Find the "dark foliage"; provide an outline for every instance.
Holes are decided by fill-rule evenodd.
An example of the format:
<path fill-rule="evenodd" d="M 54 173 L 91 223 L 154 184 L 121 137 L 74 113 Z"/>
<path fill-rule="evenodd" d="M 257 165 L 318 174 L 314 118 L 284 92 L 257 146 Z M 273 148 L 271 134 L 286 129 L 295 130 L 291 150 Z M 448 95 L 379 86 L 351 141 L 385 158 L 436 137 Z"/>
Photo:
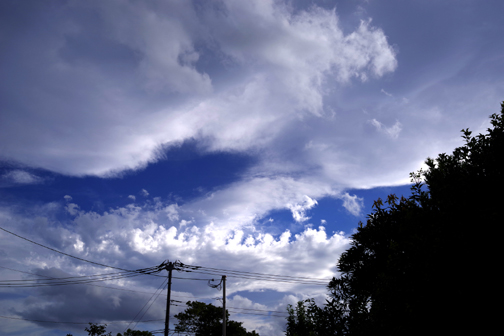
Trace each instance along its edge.
<path fill-rule="evenodd" d="M 107 324 L 100 325 L 100 324 L 93 323 L 89 323 L 89 327 L 84 328 L 87 333 L 88 331 L 88 336 L 112 336 L 111 332 L 107 333 L 106 330 Z M 118 332 L 116 336 L 153 336 L 152 332 L 147 331 L 143 331 L 127 329 L 127 331 L 123 334 L 119 333 Z M 72 334 L 67 334 L 67 336 L 72 336 Z"/>
<path fill-rule="evenodd" d="M 144 331 L 127 329 L 122 335 L 119 333 L 118 332 L 117 336 L 154 336 L 153 333 L 152 333 L 148 331 Z"/>
<path fill-rule="evenodd" d="M 106 332 L 106 324 L 102 325 L 91 323 L 89 323 L 89 327 L 87 327 L 86 326 L 85 331 L 87 331 L 89 336 L 102 336 L 102 335 L 106 336 L 110 336 L 112 335 L 110 331 L 107 335 Z"/>
<path fill-rule="evenodd" d="M 223 313 L 222 309 L 211 304 L 195 301 L 188 301 L 187 304 L 188 308 L 183 312 L 176 314 L 174 318 L 178 318 L 178 322 L 175 326 L 175 332 L 186 333 L 193 333 L 197 336 L 218 336 L 222 335 L 222 321 Z M 247 332 L 240 322 L 229 320 L 229 314 L 226 309 L 226 334 L 236 336 L 259 336 L 255 331 Z"/>
<path fill-rule="evenodd" d="M 492 127 L 487 132 L 473 137 L 468 129 L 462 130 L 466 145 L 454 150 L 453 155 L 440 154 L 437 159 L 427 159 L 428 170 L 410 174 L 413 182 L 412 195 L 407 198 L 389 195 L 386 201 L 376 200 L 366 225 L 360 224 L 352 239 L 352 246 L 341 255 L 338 265 L 342 277 L 331 281 L 328 287 L 331 298 L 324 307 L 317 307 L 313 301 L 300 302 L 295 310 L 290 306 L 286 336 L 315 335 L 437 335 L 480 334 L 489 326 L 488 304 L 495 295 L 495 277 L 498 252 L 496 246 L 494 230 L 501 221 L 499 213 L 503 201 L 504 179 L 502 166 L 504 154 L 504 101 L 500 113 L 491 116 Z"/>

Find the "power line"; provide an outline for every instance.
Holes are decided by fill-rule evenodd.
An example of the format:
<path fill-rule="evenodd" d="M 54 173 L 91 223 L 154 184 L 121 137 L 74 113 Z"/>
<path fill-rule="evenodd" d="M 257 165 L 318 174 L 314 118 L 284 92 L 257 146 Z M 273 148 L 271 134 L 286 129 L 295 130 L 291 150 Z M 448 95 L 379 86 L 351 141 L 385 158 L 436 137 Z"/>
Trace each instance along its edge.
<path fill-rule="evenodd" d="M 185 267 L 210 270 L 222 272 L 225 272 L 226 274 L 233 273 L 247 274 L 254 275 L 263 276 L 274 277 L 287 278 L 304 280 L 321 281 L 330 281 L 333 279 L 327 279 L 306 277 L 286 276 L 285 275 L 271 274 L 254 272 L 240 271 L 215 268 L 214 268 L 202 266 L 186 265 L 183 264 L 180 266 Z"/>
<path fill-rule="evenodd" d="M 290 283 L 294 283 L 310 285 L 327 286 L 328 282 L 315 281 L 303 280 L 277 278 L 262 276 L 252 276 L 244 274 L 232 273 L 226 276 L 228 277 L 239 278 L 252 280 L 267 281 L 279 282 Z M 202 270 L 190 270 L 185 272 L 191 272 L 210 275 L 217 275 L 220 273 L 210 271 Z"/>
<path fill-rule="evenodd" d="M 77 281 L 67 281 L 55 282 L 59 279 L 53 279 L 56 281 L 51 283 L 36 283 L 38 282 L 30 283 L 0 283 L 0 287 L 4 287 L 27 288 L 39 287 L 56 286 L 71 285 L 80 284 L 88 284 L 93 282 L 97 282 L 110 280 L 114 280 L 126 278 L 135 277 L 140 274 L 130 274 L 128 275 L 122 275 L 106 277 L 94 279 L 84 279 Z M 40 281 L 40 279 L 36 279 L 38 280 L 33 281 Z M 23 281 L 22 279 L 17 281 Z"/>
<path fill-rule="evenodd" d="M 144 317 L 147 312 L 152 306 L 157 299 L 158 299 L 160 294 L 161 294 L 162 290 L 161 290 L 156 296 L 154 300 L 152 300 L 151 304 L 145 310 L 142 314 L 140 318 L 138 319 L 140 320 Z M 133 330 L 136 326 L 140 321 L 137 321 L 133 327 Z M 168 288 L 168 285 L 167 286 Z M 163 287 L 164 289 L 164 286 Z M 170 303 L 171 305 L 171 302 Z"/>
<path fill-rule="evenodd" d="M 0 280 L 0 287 L 31 287 L 54 286 L 64 285 L 85 284 L 101 281 L 112 280 L 138 276 L 142 274 L 149 274 L 153 272 L 159 272 L 156 266 L 137 270 L 102 274 L 98 274 L 85 276 L 77 276 L 61 278 L 57 278 L 46 276 L 41 276 L 47 279 L 35 279 L 13 280 Z M 33 274 L 28 272 L 18 271 L 27 274 Z M 0 266 L 0 267 L 10 269 L 6 267 Z M 12 270 L 17 271 L 19 270 L 9 269 Z M 40 276 L 41 275 L 35 274 L 34 275 Z"/>
<path fill-rule="evenodd" d="M 88 284 L 91 282 L 113 280 L 145 274 L 153 275 L 160 271 L 162 265 L 138 270 L 129 270 L 92 261 L 65 253 L 23 237 L 1 227 L 1 230 L 29 242 L 57 253 L 85 262 L 104 267 L 121 270 L 121 272 L 88 276 L 60 278 L 51 278 L 43 282 L 36 280 L 8 280 L 0 281 L 0 287 L 34 287 L 63 285 L 84 284 Z M 252 272 L 231 270 L 200 266 L 186 265 L 177 261 L 177 269 L 181 271 L 198 273 L 212 275 L 221 275 L 221 273 L 226 273 L 228 277 L 233 277 L 251 280 L 262 281 L 270 281 L 292 283 L 327 286 L 327 282 L 331 279 L 321 279 L 305 277 L 287 276 L 283 275 Z M 273 314 L 282 312 L 266 311 L 268 315 L 262 314 L 231 311 L 240 314 L 246 314 L 268 316 L 278 316 Z M 174 279 L 208 281 L 209 279 L 174 277 Z M 146 304 L 146 306 L 157 292 L 156 300 L 161 293 L 156 291 Z M 155 301 L 154 299 L 148 308 L 150 308 Z M 241 308 L 228 307 L 232 309 L 239 309 Z M 139 313 L 146 307 L 144 305 Z M 147 309 L 142 316 L 146 313 Z"/>
<path fill-rule="evenodd" d="M 107 265 L 100 263 L 92 261 L 75 256 L 69 254 L 52 248 L 36 242 L 29 239 L 21 236 L 10 231 L 4 228 L 0 227 L 0 231 L 1 230 L 17 237 L 24 240 L 34 244 L 52 251 L 75 259 L 89 263 L 100 266 L 109 268 L 116 269 L 123 271 L 131 272 L 131 270 L 129 270 L 113 266 Z"/>
<path fill-rule="evenodd" d="M 326 286 L 331 279 L 325 279 L 304 277 L 286 276 L 274 274 L 240 271 L 230 270 L 200 266 L 188 265 L 179 262 L 177 265 L 182 271 L 213 275 L 220 275 L 224 272 L 231 277 L 237 277 L 246 279 L 294 283 L 298 283 L 318 285 L 322 285 Z M 0 230 L 4 231 L 19 238 L 55 252 L 62 254 L 75 259 L 100 266 L 126 271 L 132 271 L 125 269 L 96 262 L 85 259 L 68 254 L 36 242 L 16 234 L 1 227 Z M 189 280 L 189 278 L 178 278 L 181 279 Z M 201 280 L 209 280 L 207 279 L 198 279 Z M 322 283 L 323 281 L 327 283 Z"/>
<path fill-rule="evenodd" d="M 88 324 L 88 322 L 68 322 L 54 321 L 36 320 L 20 318 L 15 317 L 3 316 L 0 315 L 0 318 L 8 319 L 19 320 L 34 322 L 45 323 L 66 324 Z"/>
<path fill-rule="evenodd" d="M 137 313 L 133 319 L 128 325 L 125 329 L 124 331 L 126 331 L 129 326 L 135 321 L 137 317 L 145 307 L 152 299 L 157 293 L 157 295 L 156 300 L 159 295 L 157 292 L 161 290 L 164 286 L 167 281 L 167 279 L 162 282 L 162 283 L 158 288 L 152 295 L 149 299 L 144 305 Z M 153 303 L 155 301 L 154 299 Z M 149 307 L 150 309 L 150 306 Z M 142 316 L 143 318 L 143 315 Z M 136 324 L 135 325 L 136 327 Z"/>
<path fill-rule="evenodd" d="M 229 309 L 233 309 L 257 311 L 259 312 L 263 311 L 271 314 L 254 313 L 235 311 L 229 311 L 232 313 L 248 315 L 252 315 L 268 317 L 280 317 L 284 318 L 288 315 L 277 315 L 284 312 L 266 310 L 258 309 L 242 308 L 234 307 L 229 307 Z M 28 319 L 16 317 L 8 316 L 4 316 L 0 315 L 0 318 L 16 320 L 21 320 L 25 321 L 42 323 L 65 324 L 77 324 L 86 325 L 90 322 L 56 321 L 52 321 L 33 319 Z M 142 315 L 133 328 L 139 323 L 160 322 L 164 319 L 147 320 L 141 321 L 141 319 L 160 295 L 161 291 L 158 292 L 156 297 Z M 152 299 L 155 294 L 151 297 L 137 314 L 133 320 L 128 325 L 126 329 L 131 325 L 138 315 Z M 125 323 L 128 321 L 118 321 L 116 322 L 106 322 L 109 324 Z M 188 305 L 183 304 L 172 304 L 173 306 L 186 307 Z M 156 292 L 165 286 L 165 280 L 161 285 Z"/>
<path fill-rule="evenodd" d="M 151 295 L 154 293 L 150 292 L 147 292 L 134 290 L 130 289 L 113 287 L 94 284 L 86 283 L 75 283 L 75 285 L 84 284 L 84 285 L 97 287 L 111 289 L 125 291 Z M 3 266 L 0 265 L 0 268 L 8 269 L 9 270 L 22 273 L 36 276 L 41 277 L 53 279 L 61 279 L 42 275 L 24 271 L 19 270 L 10 268 Z M 187 297 L 191 297 L 189 296 L 184 296 Z M 72 285 L 74 284 L 70 284 L 68 285 Z"/>
<path fill-rule="evenodd" d="M 256 315 L 268 317 L 270 316 L 277 317 L 287 317 L 287 315 L 275 315 L 278 314 L 283 314 L 284 312 L 277 311 L 261 310 L 257 310 L 258 311 L 262 311 L 267 312 L 273 314 L 265 314 L 253 313 L 245 312 L 229 311 L 229 309 L 245 309 L 247 308 L 244 308 L 228 307 L 225 309 L 229 312 L 237 314 L 252 315 Z M 182 305 L 178 304 L 172 304 L 172 306 L 187 307 L 189 307 L 187 305 L 183 304 Z M 248 310 L 254 310 L 256 309 L 247 309 Z M 289 314 L 286 311 L 285 314 Z"/>
<path fill-rule="evenodd" d="M 229 277 L 234 277 L 253 280 L 270 281 L 291 283 L 295 283 L 315 285 L 321 285 L 326 286 L 330 279 L 323 279 L 304 277 L 299 277 L 271 274 L 251 272 L 221 269 L 201 266 L 187 265 L 179 262 L 178 266 L 181 271 L 212 275 L 218 275 L 224 273 Z"/>
<path fill-rule="evenodd" d="M 245 308 L 231 307 L 227 307 L 230 309 L 251 310 L 250 311 L 268 312 L 275 313 L 284 313 L 288 314 L 287 312 L 279 311 L 270 310 L 260 309 Z M 240 312 L 235 312 L 238 313 Z"/>
<path fill-rule="evenodd" d="M 31 322 L 47 323 L 62 324 L 83 324 L 88 325 L 89 323 L 96 324 L 104 324 L 104 322 L 96 323 L 98 322 L 79 322 L 57 321 L 52 321 L 33 319 L 28 319 L 10 316 L 4 316 L 0 315 L 0 318 L 16 320 L 19 320 Z M 151 320 L 139 321 L 139 323 L 155 322 L 164 321 L 164 319 L 160 320 L 156 320 Z M 106 324 L 111 324 L 128 323 L 128 321 L 124 321 L 108 322 L 107 320 Z"/>
<path fill-rule="evenodd" d="M 157 293 L 138 291 L 129 289 L 98 285 L 94 284 L 89 284 L 89 283 L 85 285 L 91 286 L 119 290 L 132 292 L 144 294 L 154 295 Z M 9 270 L 26 274 L 42 277 L 53 279 L 64 279 L 62 278 L 56 278 L 42 275 L 34 273 L 28 272 L 2 266 L 0 264 L 0 268 L 8 269 Z M 256 311 L 273 312 L 282 313 L 284 312 L 268 310 L 260 309 L 243 308 L 233 307 L 227 307 L 233 309 L 238 309 Z M 173 297 L 178 298 L 204 299 L 210 299 L 205 297 L 197 297 L 184 295 L 172 294 Z M 209 280 L 207 279 L 193 279 L 196 280 Z M 176 278 L 179 279 L 191 279 L 189 278 Z M 165 296 L 167 294 L 159 294 Z M 75 284 L 81 284 L 80 282 Z"/>
<path fill-rule="evenodd" d="M 65 277 L 62 278 L 58 277 L 52 277 L 35 274 L 34 275 L 45 277 L 50 279 L 51 280 L 68 280 L 73 279 L 77 280 L 86 278 L 99 277 L 108 276 L 112 276 L 128 274 L 133 274 L 131 273 L 138 275 L 136 271 L 131 271 L 127 272 L 119 272 L 109 273 L 90 275 L 79 276 Z M 25 282 L 36 281 L 36 279 L 25 279 L 23 280 L 0 280 L 0 282 L 6 281 Z M 27 272 L 22 272 L 25 273 L 29 273 Z M 32 274 L 34 273 L 30 273 L 28 274 Z"/>

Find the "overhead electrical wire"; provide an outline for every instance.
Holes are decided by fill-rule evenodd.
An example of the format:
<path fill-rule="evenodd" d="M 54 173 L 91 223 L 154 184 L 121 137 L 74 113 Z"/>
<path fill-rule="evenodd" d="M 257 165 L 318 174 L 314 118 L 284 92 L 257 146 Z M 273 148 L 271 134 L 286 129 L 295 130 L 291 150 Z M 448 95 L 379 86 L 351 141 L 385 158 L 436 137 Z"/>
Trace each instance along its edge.
<path fill-rule="evenodd" d="M 28 319 L 10 316 L 6 316 L 0 315 L 0 318 L 16 320 L 19 320 L 31 322 L 45 323 L 64 324 L 82 324 L 89 325 L 89 323 L 96 324 L 103 324 L 106 322 L 88 322 L 56 321 L 41 320 L 35 319 Z M 112 324 L 127 323 L 130 321 L 113 321 L 111 322 L 107 321 L 106 324 Z M 164 319 L 160 319 L 156 320 L 153 320 L 139 321 L 140 323 L 149 322 L 157 322 L 164 321 Z"/>
<path fill-rule="evenodd" d="M 309 285 L 326 286 L 327 286 L 327 283 L 306 281 L 292 280 L 279 279 L 262 277 L 254 277 L 239 275 L 227 275 L 228 278 L 238 278 L 251 280 L 262 281 L 282 282 L 283 283 L 292 283 Z M 195 271 L 193 272 L 204 274 L 212 275 L 216 275 L 216 273 L 208 273 L 200 271 Z"/>
<path fill-rule="evenodd" d="M 0 318 L 6 319 L 19 320 L 31 322 L 45 323 L 62 324 L 78 324 L 87 325 L 91 322 L 84 322 L 62 321 L 53 321 L 34 319 L 28 319 L 17 317 L 0 315 Z M 249 313 L 237 313 L 239 314 L 256 315 L 268 317 L 268 316 L 277 317 L 284 317 L 286 316 L 261 314 Z M 140 320 L 136 323 L 140 323 L 161 322 L 166 319 L 155 319 L 153 320 Z M 127 321 L 107 321 L 106 324 L 111 324 L 128 323 Z M 175 317 L 175 315 L 171 315 L 170 317 Z M 101 324 L 97 322 L 96 322 L 93 324 Z M 243 307 L 239 309 L 244 309 Z M 273 312 L 275 311 L 270 311 Z M 232 312 L 235 313 L 237 312 Z"/>
<path fill-rule="evenodd" d="M 266 312 L 275 313 L 279 313 L 283 314 L 283 313 L 287 314 L 287 312 L 279 311 L 270 310 L 260 309 L 245 308 L 231 307 L 226 307 L 226 309 L 233 309 L 253 311 Z M 235 312 L 238 313 L 240 312 Z"/>
<path fill-rule="evenodd" d="M 294 283 L 326 286 L 330 279 L 324 279 L 303 277 L 287 276 L 272 274 L 229 270 L 200 266 L 188 265 L 181 263 L 176 264 L 177 269 L 181 271 L 212 275 L 220 275 L 224 273 L 228 277 L 234 277 L 253 280 L 268 281 Z"/>
<path fill-rule="evenodd" d="M 180 271 L 191 272 L 212 275 L 221 275 L 224 271 L 228 277 L 236 277 L 254 280 L 260 280 L 282 282 L 294 282 L 308 284 L 325 285 L 332 279 L 326 279 L 303 277 L 287 276 L 272 274 L 252 272 L 230 270 L 184 264 L 177 261 L 176 265 Z M 1 227 L 0 230 L 1 230 L 22 239 L 42 247 L 78 260 L 101 266 L 129 272 L 132 270 L 129 270 L 92 261 L 83 258 L 77 257 L 61 251 L 52 248 L 23 237 Z M 189 280 L 189 278 L 178 278 L 181 279 Z M 198 279 L 201 280 L 209 280 L 207 279 Z M 159 276 L 154 274 L 149 274 L 152 275 Z"/>
<path fill-rule="evenodd" d="M 85 262 L 104 267 L 120 270 L 121 272 L 108 273 L 85 276 L 77 276 L 61 278 L 54 278 L 22 271 L 19 272 L 45 277 L 46 279 L 4 280 L 0 280 L 0 287 L 35 287 L 84 284 L 91 285 L 92 282 L 114 280 L 138 276 L 143 274 L 148 275 L 161 276 L 154 274 L 163 270 L 164 262 L 160 265 L 136 270 L 129 270 L 96 262 L 75 256 L 69 254 L 44 245 L 23 237 L 1 227 L 0 230 L 15 236 L 29 242 L 57 253 Z M 305 277 L 290 276 L 253 272 L 231 270 L 200 266 L 191 265 L 187 265 L 177 261 L 175 264 L 177 270 L 184 272 L 191 272 L 210 275 L 221 275 L 224 273 L 229 277 L 239 278 L 258 281 L 268 281 L 327 286 L 329 279 L 324 279 Z M 257 309 L 232 307 L 228 307 L 231 313 L 238 314 L 256 315 L 268 317 L 286 317 L 286 312 L 273 311 Z M 167 280 L 165 280 L 140 310 L 135 317 L 128 325 L 128 327 L 135 321 L 138 316 L 151 301 L 150 304 L 135 324 L 136 325 L 141 322 L 154 322 L 159 320 L 140 321 L 161 294 Z M 33 320 L 4 316 L 0 316 L 0 318 L 23 320 L 36 322 L 55 323 L 82 324 L 88 324 L 79 322 L 64 322 Z M 174 279 L 187 280 L 197 280 L 206 281 L 214 279 L 207 279 L 180 277 L 173 277 Z M 137 292 L 132 290 L 110 287 L 100 286 L 100 287 Z M 255 311 L 257 312 L 245 312 L 242 310 Z M 173 303 L 170 305 L 179 306 L 183 306 Z M 6 267 L 0 266 L 0 267 L 10 269 Z"/>
<path fill-rule="evenodd" d="M 107 286 L 100 285 L 88 283 L 84 285 L 90 286 L 104 288 L 130 292 L 153 295 L 153 293 L 151 292 L 147 292 L 129 289 Z M 51 277 L 33 273 L 19 270 L 10 268 L 3 266 L 0 265 L 0 268 L 8 269 L 9 270 L 22 273 L 36 276 L 45 278 L 58 279 L 58 278 Z M 71 285 L 73 284 L 68 284 Z"/>
<path fill-rule="evenodd" d="M 148 310 L 154 301 L 157 300 L 158 297 L 165 285 L 168 281 L 168 279 L 165 279 L 155 292 L 152 295 L 149 299 L 144 305 L 137 313 L 133 319 L 128 325 L 125 329 L 124 332 L 128 329 L 131 324 L 135 321 L 137 317 L 143 310 L 152 299 L 155 295 L 156 297 L 156 299 L 155 298 L 149 307 L 146 311 Z M 144 316 L 145 312 L 144 313 L 140 318 L 140 319 Z M 139 322 L 136 322 L 135 325 L 136 327 L 136 324 Z M 158 292 L 159 290 L 159 294 Z"/>
<path fill-rule="evenodd" d="M 103 281 L 120 279 L 134 277 L 138 276 L 139 274 L 134 273 L 132 274 L 122 274 L 106 276 L 96 277 L 92 276 L 80 279 L 72 280 L 68 280 L 68 278 L 56 279 L 44 279 L 22 280 L 0 280 L 0 287 L 37 287 L 56 286 L 69 285 L 82 284 L 86 284 Z"/>
<path fill-rule="evenodd" d="M 69 254 L 50 247 L 44 245 L 29 239 L 21 236 L 8 230 L 4 228 L 0 227 L 0 230 L 15 236 L 19 238 L 39 246 L 57 253 L 82 261 L 93 264 L 99 266 L 115 269 L 128 272 L 140 272 L 141 274 L 141 270 L 130 270 L 118 267 L 108 265 L 92 261 Z M 150 274 L 153 275 L 155 274 Z"/>
<path fill-rule="evenodd" d="M 300 277 L 292 276 L 288 276 L 273 274 L 262 273 L 254 272 L 240 271 L 223 269 L 207 267 L 203 266 L 197 266 L 191 265 L 181 264 L 182 267 L 196 268 L 201 269 L 214 270 L 212 271 L 224 272 L 227 274 L 234 273 L 247 274 L 260 276 L 264 276 L 277 277 L 294 279 L 307 280 L 329 281 L 332 279 L 322 278 Z"/>
<path fill-rule="evenodd" d="M 161 290 L 152 301 L 145 311 L 142 314 L 139 319 L 139 321 L 137 321 L 133 327 L 133 329 L 135 328 L 140 321 L 145 315 L 147 313 L 154 303 L 159 297 L 162 291 L 163 290 Z M 168 287 L 167 283 L 166 285 L 166 289 Z M 164 290 L 164 285 L 163 288 Z"/>
<path fill-rule="evenodd" d="M 150 267 L 148 268 L 132 271 L 117 272 L 84 276 L 78 276 L 59 278 L 42 276 L 46 279 L 34 279 L 12 280 L 0 280 L 0 287 L 32 287 L 55 286 L 65 285 L 84 284 L 95 282 L 120 279 L 134 277 L 144 274 L 148 274 L 159 271 L 157 267 Z M 28 273 L 27 271 L 22 273 Z"/>
<path fill-rule="evenodd" d="M 288 314 L 287 312 L 271 310 L 261 309 L 244 308 L 234 307 L 226 307 L 226 310 L 232 309 L 235 310 L 244 310 L 262 312 L 274 313 L 285 314 L 283 313 Z M 187 304 L 184 303 L 180 304 L 173 304 L 173 303 L 170 305 L 184 307 L 188 307 Z M 247 314 L 253 314 L 251 313 L 244 312 L 230 311 L 234 313 Z"/>
<path fill-rule="evenodd" d="M 39 279 L 29 280 L 0 280 L 0 287 L 33 287 L 63 285 L 80 284 L 88 284 L 92 282 L 121 279 L 145 274 L 154 275 L 160 271 L 164 263 L 159 266 L 136 270 L 129 270 L 92 261 L 65 253 L 23 237 L 1 227 L 0 230 L 10 234 L 39 246 L 75 259 L 104 267 L 121 270 L 122 272 L 75 277 L 59 278 L 53 278 L 43 281 Z M 180 262 L 176 262 L 176 269 L 180 271 L 197 273 L 211 275 L 220 275 L 225 272 L 228 277 L 235 277 L 245 279 L 260 281 L 269 281 L 327 286 L 327 282 L 331 279 L 324 279 L 292 276 L 288 276 L 255 272 L 239 271 L 192 265 L 187 265 Z M 206 279 L 179 277 L 174 277 L 174 279 L 189 280 L 198 280 L 207 281 L 212 279 Z M 234 312 L 244 314 L 252 314 L 254 313 Z M 152 294 L 157 295 L 156 299 L 162 292 Z M 265 314 L 255 314 L 259 316 Z M 271 313 L 273 311 L 266 311 Z"/>
<path fill-rule="evenodd" d="M 90 324 L 87 322 L 67 322 L 55 321 L 37 320 L 27 319 L 15 317 L 8 316 L 4 316 L 0 315 L 0 318 L 18 320 L 20 320 L 32 322 L 46 323 L 65 324 Z"/>

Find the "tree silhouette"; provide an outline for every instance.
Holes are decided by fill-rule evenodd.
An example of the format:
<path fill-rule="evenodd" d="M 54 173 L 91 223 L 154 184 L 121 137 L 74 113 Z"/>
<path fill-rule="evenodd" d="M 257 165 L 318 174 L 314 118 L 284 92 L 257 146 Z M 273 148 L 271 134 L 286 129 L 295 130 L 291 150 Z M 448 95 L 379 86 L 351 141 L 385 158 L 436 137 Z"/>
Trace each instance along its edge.
<path fill-rule="evenodd" d="M 175 325 L 175 332 L 193 333 L 197 336 L 218 336 L 222 335 L 222 321 L 223 313 L 222 308 L 219 308 L 211 304 L 195 301 L 189 301 L 186 303 L 188 307 L 184 312 L 182 312 L 175 315 L 179 322 Z M 227 334 L 235 336 L 259 336 L 255 331 L 249 332 L 243 327 L 241 322 L 231 321 L 229 319 L 229 314 L 226 309 L 226 320 Z"/>
<path fill-rule="evenodd" d="M 85 330 L 88 334 L 90 336 L 112 336 L 112 332 L 106 333 L 106 330 L 107 324 L 99 325 L 101 324 L 93 323 L 89 323 L 89 327 L 86 327 Z M 124 332 L 124 334 L 119 333 L 118 332 L 116 336 L 153 336 L 152 332 L 147 331 L 143 331 L 127 329 L 128 330 Z M 72 334 L 68 334 L 65 336 L 72 336 Z"/>
<path fill-rule="evenodd" d="M 488 323 L 486 300 L 495 296 L 495 287 L 490 274 L 496 270 L 498 251 L 492 233 L 502 220 L 499 211 L 503 203 L 504 179 L 502 166 L 504 153 L 504 101 L 500 113 L 491 115 L 491 126 L 486 133 L 473 137 L 468 129 L 462 130 L 465 145 L 455 149 L 452 155 L 442 153 L 435 159 L 427 159 L 428 170 L 410 174 L 413 184 L 412 193 L 408 198 L 389 195 L 387 200 L 376 199 L 365 226 L 361 222 L 352 238 L 351 247 L 343 253 L 338 263 L 341 276 L 332 280 L 328 286 L 330 297 L 324 307 L 317 307 L 313 301 L 299 303 L 295 311 L 290 306 L 286 336 L 303 335 L 401 335 L 481 334 Z M 477 232 L 490 230 L 488 235 Z"/>

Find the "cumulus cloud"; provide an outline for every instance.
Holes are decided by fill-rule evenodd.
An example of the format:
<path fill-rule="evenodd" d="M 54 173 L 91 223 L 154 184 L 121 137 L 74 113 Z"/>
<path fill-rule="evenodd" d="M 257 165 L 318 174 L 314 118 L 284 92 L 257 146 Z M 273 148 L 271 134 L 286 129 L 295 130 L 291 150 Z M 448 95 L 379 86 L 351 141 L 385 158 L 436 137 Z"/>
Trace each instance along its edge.
<path fill-rule="evenodd" d="M 169 219 L 173 221 L 177 221 L 179 219 L 178 208 L 179 208 L 177 204 L 171 204 L 165 208 L 165 210 L 167 214 Z M 184 225 L 186 224 L 185 222 Z"/>
<path fill-rule="evenodd" d="M 215 239 L 224 240 L 229 230 L 238 229 L 254 230 L 255 225 L 257 220 L 267 217 L 270 211 L 277 210 L 290 209 L 295 219 L 302 221 L 306 220 L 306 211 L 314 207 L 317 203 L 315 199 L 330 196 L 337 195 L 337 191 L 333 189 L 322 181 L 310 179 L 297 179 L 282 177 L 253 177 L 232 184 L 178 208 L 180 217 L 184 213 L 199 223 L 204 222 L 208 224 L 214 223 L 213 232 Z"/>
<path fill-rule="evenodd" d="M 335 11 L 325 10 L 315 7 L 308 11 L 302 11 L 298 14 L 294 14 L 286 7 L 274 2 L 249 2 L 245 5 L 236 1 L 226 1 L 228 13 L 214 16 L 213 21 L 221 24 L 212 24 L 223 51 L 242 63 L 253 63 L 257 66 L 266 68 L 272 76 L 268 78 L 276 84 L 270 88 L 278 87 L 287 95 L 295 99 L 299 107 L 317 114 L 322 111 L 323 95 L 321 87 L 326 77 L 332 78 L 345 83 L 353 77 L 366 78 L 370 75 L 380 76 L 395 69 L 396 65 L 395 55 L 381 30 L 370 28 L 370 22 L 362 22 L 357 30 L 346 36 L 342 33 Z"/>
<path fill-rule="evenodd" d="M 328 235 L 323 228 L 306 228 L 295 235 L 286 230 L 278 234 L 228 227 L 224 232 L 218 230 L 211 218 L 200 218 L 194 223 L 189 223 L 179 228 L 171 224 L 170 209 L 177 209 L 180 218 L 189 214 L 184 212 L 184 207 L 166 203 L 161 207 L 146 204 L 141 206 L 130 205 L 113 209 L 101 214 L 81 210 L 68 222 L 58 222 L 59 208 L 52 205 L 39 208 L 27 208 L 22 211 L 6 208 L 0 208 L 0 218 L 10 218 L 17 226 L 10 229 L 26 237 L 66 253 L 107 264 L 132 269 L 155 265 L 168 258 L 172 260 L 180 259 L 183 263 L 229 269 L 232 264 L 234 269 L 249 272 L 252 268 L 255 272 L 327 279 L 335 275 L 335 262 L 340 254 L 348 247 L 349 239 L 339 233 Z M 31 319 L 65 321 L 75 321 L 75 315 L 86 321 L 118 321 L 132 318 L 131 312 L 139 310 L 139 302 L 144 302 L 161 283 L 162 279 L 144 276 L 98 284 L 105 287 L 86 286 L 83 290 L 76 291 L 73 287 L 47 287 L 33 289 L 15 313 L 24 318 Z M 0 232 L 9 254 L 0 254 L 0 262 L 18 269 L 32 268 L 31 272 L 48 277 L 64 277 L 89 274 L 104 273 L 103 269 L 52 252 L 32 254 L 21 244 L 5 237 L 6 232 Z M 257 280 L 229 277 L 227 288 L 230 303 L 239 308 L 284 310 L 286 306 L 279 302 L 267 307 L 254 300 L 254 292 L 266 290 L 293 295 L 324 295 L 326 287 L 296 283 Z M 207 286 L 195 286 L 193 282 L 175 280 L 173 298 L 184 302 L 196 298 L 208 300 L 215 296 L 215 292 Z M 165 303 L 156 301 L 155 306 L 160 309 L 149 309 L 149 319 L 163 318 L 159 314 Z M 274 328 L 274 324 L 242 318 L 251 327 Z M 280 331 L 275 328 L 265 335 L 271 335 Z M 305 197 L 305 204 L 313 204 Z M 41 226 L 41 222 L 53 224 Z M 76 301 L 84 303 L 75 306 Z M 175 312 L 184 308 L 176 307 Z M 284 325 L 282 320 L 277 328 Z M 194 209 L 194 203 L 188 207 Z"/>
<path fill-rule="evenodd" d="M 292 214 L 293 217 L 296 222 L 304 222 L 306 221 L 311 218 L 306 216 L 306 211 L 312 208 L 316 205 L 317 205 L 317 201 L 312 199 L 309 197 L 305 195 L 304 200 L 301 204 L 288 204 L 287 207 L 291 210 Z"/>
<path fill-rule="evenodd" d="M 70 215 L 75 216 L 79 214 L 79 210 L 80 210 L 78 205 L 74 203 L 68 203 L 65 208 Z"/>

